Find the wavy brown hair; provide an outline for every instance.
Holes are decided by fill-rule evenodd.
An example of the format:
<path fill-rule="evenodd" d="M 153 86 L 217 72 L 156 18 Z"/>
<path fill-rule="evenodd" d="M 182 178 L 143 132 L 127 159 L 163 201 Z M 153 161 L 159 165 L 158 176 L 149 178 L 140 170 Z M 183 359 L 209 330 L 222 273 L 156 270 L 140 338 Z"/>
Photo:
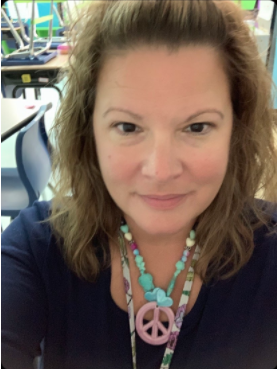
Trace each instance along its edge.
<path fill-rule="evenodd" d="M 276 134 L 276 120 L 273 112 L 272 79 L 259 55 L 256 42 L 244 20 L 243 11 L 231 1 L 180 1 L 161 0 L 115 1 L 94 1 L 82 10 L 82 14 L 72 28 L 74 48 L 71 57 L 65 96 L 62 101 L 53 129 L 56 145 L 53 161 L 53 174 L 57 184 L 55 196 L 52 201 L 50 223 L 69 268 L 81 278 L 94 282 L 100 271 L 110 265 L 108 239 L 118 244 L 118 231 L 122 213 L 108 193 L 100 171 L 96 152 L 92 119 L 97 88 L 97 80 L 106 58 L 111 57 L 118 52 L 134 50 L 141 45 L 167 46 L 173 53 L 181 47 L 209 45 L 221 55 L 230 86 L 234 118 L 229 160 L 226 176 L 216 197 L 207 209 L 198 217 L 196 241 L 201 247 L 201 255 L 194 269 L 206 284 L 212 279 L 226 279 L 238 272 L 248 261 L 254 250 L 253 231 L 264 225 L 270 233 L 277 232 L 271 219 L 277 203 L 277 171 L 276 148 L 274 144 L 274 131 Z"/>

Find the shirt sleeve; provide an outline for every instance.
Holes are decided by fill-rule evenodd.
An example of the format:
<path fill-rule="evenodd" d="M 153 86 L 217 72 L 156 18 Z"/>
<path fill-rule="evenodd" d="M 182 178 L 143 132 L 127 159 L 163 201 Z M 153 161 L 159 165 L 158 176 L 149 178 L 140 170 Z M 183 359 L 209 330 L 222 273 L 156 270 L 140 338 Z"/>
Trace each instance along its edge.
<path fill-rule="evenodd" d="M 41 272 L 45 258 L 45 254 L 47 250 L 48 237 L 46 224 L 40 224 L 37 222 L 43 220 L 48 202 L 35 202 L 33 206 L 22 211 L 19 215 L 2 234 L 1 257 L 2 270 L 1 274 L 2 296 L 2 356 L 1 361 L 5 369 L 33 369 L 33 361 L 36 356 L 40 355 L 40 344 L 45 334 L 47 322 L 47 301 L 45 289 Z"/>

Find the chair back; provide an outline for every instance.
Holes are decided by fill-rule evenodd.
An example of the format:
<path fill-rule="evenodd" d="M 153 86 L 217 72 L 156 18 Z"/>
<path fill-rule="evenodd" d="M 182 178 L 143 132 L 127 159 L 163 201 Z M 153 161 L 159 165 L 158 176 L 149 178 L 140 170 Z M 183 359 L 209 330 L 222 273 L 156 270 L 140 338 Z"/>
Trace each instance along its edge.
<path fill-rule="evenodd" d="M 50 158 L 53 153 L 53 147 L 50 141 L 47 133 L 45 127 L 44 121 L 42 120 L 41 120 L 39 125 L 40 133 L 44 142 L 44 143 L 48 150 L 50 156 Z"/>
<path fill-rule="evenodd" d="M 51 173 L 51 158 L 45 142 L 45 138 L 43 136 L 43 132 L 45 132 L 44 115 L 47 109 L 47 106 L 42 106 L 34 119 L 25 127 L 18 134 L 16 142 L 16 158 L 18 173 L 29 195 L 29 207 L 38 199 L 48 183 Z"/>

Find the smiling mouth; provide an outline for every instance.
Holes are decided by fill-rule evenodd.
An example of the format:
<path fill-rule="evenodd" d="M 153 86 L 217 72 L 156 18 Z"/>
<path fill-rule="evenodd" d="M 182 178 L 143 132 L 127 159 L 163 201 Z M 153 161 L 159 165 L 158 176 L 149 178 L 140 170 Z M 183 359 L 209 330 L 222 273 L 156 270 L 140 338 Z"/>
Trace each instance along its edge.
<path fill-rule="evenodd" d="M 167 195 L 163 196 L 149 195 L 139 195 L 140 198 L 148 205 L 153 208 L 162 210 L 171 209 L 177 206 L 187 198 L 188 194 L 184 194 L 186 195 Z"/>
<path fill-rule="evenodd" d="M 141 196 L 153 199 L 162 200 L 167 200 L 180 197 L 185 196 L 185 194 L 170 194 L 168 195 L 141 195 Z"/>

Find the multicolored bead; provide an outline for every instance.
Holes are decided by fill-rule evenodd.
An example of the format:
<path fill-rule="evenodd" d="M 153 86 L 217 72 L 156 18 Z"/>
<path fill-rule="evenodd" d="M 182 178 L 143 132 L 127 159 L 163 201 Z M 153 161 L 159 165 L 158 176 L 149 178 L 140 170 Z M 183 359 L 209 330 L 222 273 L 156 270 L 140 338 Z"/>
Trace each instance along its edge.
<path fill-rule="evenodd" d="M 133 242 L 133 244 L 132 242 L 130 246 L 133 251 L 137 249 L 137 245 Z"/>
<path fill-rule="evenodd" d="M 190 239 L 195 240 L 196 234 L 194 230 L 191 230 L 190 233 Z"/>
<path fill-rule="evenodd" d="M 177 271 L 178 270 L 184 270 L 184 262 L 180 261 L 179 260 L 176 264 Z"/>
<path fill-rule="evenodd" d="M 129 228 L 127 224 L 124 224 L 123 226 L 122 224 L 120 228 L 123 233 L 128 233 L 129 232 Z"/>
<path fill-rule="evenodd" d="M 130 233 L 125 233 L 124 236 L 128 241 L 131 241 L 132 239 L 132 234 Z"/>
<path fill-rule="evenodd" d="M 132 240 L 132 235 L 129 231 L 128 225 L 122 221 L 121 222 L 120 230 L 124 233 L 124 237 L 130 242 L 131 251 L 132 250 L 135 257 L 136 264 L 139 269 L 141 274 L 138 280 L 139 284 L 141 285 L 145 292 L 145 293 L 149 292 L 153 290 L 158 290 L 153 283 L 153 278 L 150 273 L 145 273 L 145 262 L 143 261 L 143 257 L 139 254 L 138 245 Z M 181 258 L 176 264 L 176 270 L 173 277 L 170 282 L 167 291 L 166 296 L 169 297 L 172 292 L 174 288 L 177 276 L 181 273 L 181 271 L 185 269 L 185 263 L 190 253 L 191 250 L 185 249 Z M 187 249 L 195 245 L 195 239 L 196 235 L 194 230 L 190 230 L 190 236 L 186 239 L 186 243 Z M 189 272 L 187 276 L 188 280 L 192 280 L 194 274 Z M 162 290 L 164 294 L 166 293 Z"/>
<path fill-rule="evenodd" d="M 138 280 L 139 284 L 143 287 L 144 291 L 147 292 L 153 290 L 155 287 L 153 283 L 153 278 L 151 274 L 147 273 L 142 275 L 141 275 Z"/>

